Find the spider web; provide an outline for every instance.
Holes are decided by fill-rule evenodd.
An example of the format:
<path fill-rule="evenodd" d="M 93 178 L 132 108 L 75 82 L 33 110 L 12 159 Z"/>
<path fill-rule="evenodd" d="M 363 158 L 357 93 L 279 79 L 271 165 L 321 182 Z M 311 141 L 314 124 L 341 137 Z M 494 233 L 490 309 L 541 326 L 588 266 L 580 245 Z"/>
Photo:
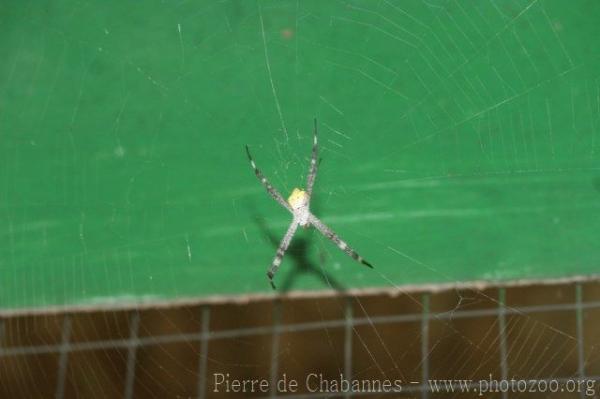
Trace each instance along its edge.
<path fill-rule="evenodd" d="M 600 104 L 596 18 L 600 7 L 582 3 L 572 6 L 536 0 L 498 3 L 360 1 L 311 3 L 281 2 L 191 4 L 186 2 L 150 6 L 142 11 L 130 5 L 67 2 L 45 8 L 22 5 L 6 6 L 7 23 L 1 39 L 0 94 L 2 246 L 0 261 L 0 306 L 5 311 L 89 306 L 141 308 L 143 304 L 219 295 L 270 295 L 264 272 L 290 219 L 267 197 L 244 160 L 243 145 L 250 144 L 258 165 L 284 196 L 306 181 L 313 117 L 318 117 L 321 162 L 311 209 L 376 268 L 361 268 L 313 231 L 300 232 L 276 279 L 283 291 L 351 290 L 357 288 L 386 287 L 399 292 L 409 313 L 431 312 L 428 359 L 437 359 L 445 368 L 428 370 L 430 378 L 483 378 L 489 368 L 500 378 L 510 372 L 536 378 L 577 376 L 578 331 L 520 310 L 523 305 L 488 290 L 450 289 L 443 306 L 408 289 L 407 285 L 569 277 L 597 273 L 598 200 Z M 419 356 L 424 335 L 419 321 L 407 328 L 403 338 L 410 343 L 399 352 L 393 342 L 396 331 L 376 324 L 386 307 L 352 294 L 352 309 L 364 324 L 350 328 L 359 352 L 350 372 L 356 377 L 421 380 L 423 361 Z M 315 333 L 321 352 L 330 354 L 340 372 L 346 367 L 338 357 L 341 331 L 324 326 Z M 291 340 L 282 337 L 276 350 L 280 373 L 295 364 L 308 365 Z M 493 306 L 507 310 L 506 318 L 493 317 L 475 330 L 456 313 Z M 314 308 L 316 320 L 326 321 L 328 312 L 348 312 L 341 300 Z M 242 366 L 234 359 L 209 359 L 211 370 L 236 366 L 263 368 L 262 362 Z M 598 367 L 598 349 L 594 341 L 582 367 L 591 376 Z M 268 342 L 247 340 L 244 348 L 260 352 Z M 110 377 L 93 371 L 86 378 L 102 381 Z M 148 397 L 161 397 L 162 393 L 138 387 Z M 33 372 L 26 363 L 16 367 L 24 376 Z M 97 329 L 119 323 L 107 316 Z M 142 365 L 137 373 L 151 373 L 154 366 Z M 190 352 L 202 358 L 201 350 L 189 343 Z M 503 349 L 497 331 L 509 337 Z M 280 315 L 293 323 L 294 313 Z M 197 372 L 183 365 L 187 375 Z"/>

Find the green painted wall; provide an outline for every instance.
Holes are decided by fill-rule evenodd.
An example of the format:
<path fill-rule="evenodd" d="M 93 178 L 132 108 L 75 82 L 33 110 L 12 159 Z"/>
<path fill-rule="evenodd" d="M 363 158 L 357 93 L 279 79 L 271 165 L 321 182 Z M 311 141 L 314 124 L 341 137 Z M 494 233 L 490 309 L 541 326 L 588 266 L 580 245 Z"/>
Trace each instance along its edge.
<path fill-rule="evenodd" d="M 357 265 L 314 232 L 301 231 L 294 256 L 288 256 L 276 280 L 281 290 L 370 287 L 419 283 L 551 277 L 599 273 L 600 260 L 600 4 L 596 1 L 356 1 L 84 2 L 67 0 L 52 2 L 2 2 L 0 14 L 0 308 L 14 308 L 270 292 L 265 274 L 275 250 L 270 240 L 278 241 L 291 218 L 264 193 L 245 159 L 243 144 L 249 144 L 260 167 L 285 196 L 306 179 L 313 117 L 319 119 L 322 161 L 314 198 L 314 211 L 377 267 L 373 271 Z"/>

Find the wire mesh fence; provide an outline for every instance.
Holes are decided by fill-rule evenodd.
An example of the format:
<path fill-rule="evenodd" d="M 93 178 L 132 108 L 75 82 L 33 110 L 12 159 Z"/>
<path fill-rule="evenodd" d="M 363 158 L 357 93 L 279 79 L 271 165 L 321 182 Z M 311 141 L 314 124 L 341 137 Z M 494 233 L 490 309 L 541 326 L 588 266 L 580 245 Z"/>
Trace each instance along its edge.
<path fill-rule="evenodd" d="M 515 378 L 558 384 L 564 397 L 597 397 L 596 391 L 568 388 L 567 383 L 600 380 L 600 284 L 596 282 L 579 282 L 567 284 L 488 288 L 484 290 L 468 289 L 413 293 L 393 292 L 386 294 L 294 299 L 282 297 L 242 304 L 202 304 L 161 309 L 138 309 L 3 317 L 0 322 L 0 397 L 121 397 L 125 398 L 152 397 L 278 397 L 301 398 L 334 397 L 436 397 L 443 391 L 457 397 L 460 389 L 478 392 L 482 381 L 508 381 Z M 340 379 L 348 381 L 401 381 L 401 389 L 382 389 L 380 385 L 369 385 L 368 389 L 340 389 Z M 257 383 L 252 391 L 239 392 L 235 381 L 264 381 L 264 389 Z M 494 398 L 525 397 L 528 393 L 497 389 Z M 322 392 L 323 382 L 337 381 L 338 388 Z M 301 381 L 292 391 L 285 381 Z"/>

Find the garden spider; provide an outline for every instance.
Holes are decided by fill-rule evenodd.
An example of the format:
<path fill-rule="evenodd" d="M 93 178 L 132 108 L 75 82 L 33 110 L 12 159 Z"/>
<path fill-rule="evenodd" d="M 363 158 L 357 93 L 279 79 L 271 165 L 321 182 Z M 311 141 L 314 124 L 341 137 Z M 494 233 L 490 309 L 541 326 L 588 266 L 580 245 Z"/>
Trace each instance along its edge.
<path fill-rule="evenodd" d="M 270 268 L 267 273 L 271 286 L 275 289 L 273 278 L 281 264 L 284 255 L 289 246 L 294 234 L 299 226 L 306 228 L 313 226 L 322 234 L 327 238 L 334 242 L 339 248 L 355 260 L 366 266 L 373 268 L 371 264 L 364 259 L 344 241 L 331 229 L 309 211 L 309 206 L 313 188 L 317 172 L 317 121 L 315 117 L 314 124 L 314 129 L 312 153 L 309 173 L 307 177 L 307 186 L 306 191 L 295 187 L 287 201 L 280 194 L 268 181 L 257 167 L 246 144 L 246 151 L 247 155 L 255 174 L 272 198 L 289 211 L 293 215 L 293 219 L 278 248 Z"/>

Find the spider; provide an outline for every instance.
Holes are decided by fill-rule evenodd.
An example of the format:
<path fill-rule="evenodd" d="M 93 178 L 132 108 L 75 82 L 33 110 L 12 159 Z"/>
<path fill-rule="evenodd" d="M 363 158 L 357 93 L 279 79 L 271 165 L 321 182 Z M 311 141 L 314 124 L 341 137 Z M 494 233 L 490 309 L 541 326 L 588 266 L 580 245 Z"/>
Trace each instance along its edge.
<path fill-rule="evenodd" d="M 284 255 L 290 244 L 294 234 L 299 226 L 306 228 L 313 226 L 323 235 L 337 245 L 337 247 L 358 262 L 368 267 L 373 268 L 373 266 L 363 258 L 344 241 L 330 228 L 314 215 L 309 210 L 310 201 L 317 172 L 317 156 L 318 152 L 317 129 L 317 121 L 315 117 L 314 122 L 314 130 L 312 152 L 309 173 L 307 177 L 307 186 L 306 191 L 299 188 L 294 188 L 287 201 L 282 196 L 269 182 L 262 172 L 258 169 L 247 145 L 245 147 L 248 158 L 256 176 L 272 198 L 293 215 L 293 219 L 276 252 L 276 254 L 267 273 L 272 288 L 275 289 L 273 279 L 277 271 L 280 266 Z"/>

